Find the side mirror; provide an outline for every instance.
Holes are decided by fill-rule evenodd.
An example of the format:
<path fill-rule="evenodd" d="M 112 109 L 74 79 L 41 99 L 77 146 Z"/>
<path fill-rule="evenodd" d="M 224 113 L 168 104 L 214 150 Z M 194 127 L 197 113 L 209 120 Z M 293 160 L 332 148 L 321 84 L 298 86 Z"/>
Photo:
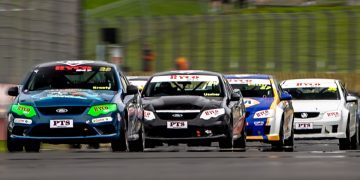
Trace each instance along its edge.
<path fill-rule="evenodd" d="M 128 87 L 127 85 L 127 93 L 125 94 L 129 95 L 133 95 L 138 93 L 139 91 L 137 87 L 133 85 L 129 85 Z"/>
<path fill-rule="evenodd" d="M 280 99 L 281 101 L 286 100 L 292 100 L 292 96 L 288 93 L 286 92 L 282 92 L 280 96 Z"/>
<path fill-rule="evenodd" d="M 232 95 L 231 96 L 230 101 L 239 101 L 240 99 L 240 95 L 234 92 L 230 94 Z"/>
<path fill-rule="evenodd" d="M 357 103 L 358 101 L 358 99 L 354 96 L 349 95 L 349 96 L 346 97 L 346 102 L 353 102 Z"/>
<path fill-rule="evenodd" d="M 11 86 L 8 90 L 8 92 L 7 92 L 9 96 L 15 96 L 15 97 L 19 95 L 19 88 L 16 86 L 12 87 Z"/>

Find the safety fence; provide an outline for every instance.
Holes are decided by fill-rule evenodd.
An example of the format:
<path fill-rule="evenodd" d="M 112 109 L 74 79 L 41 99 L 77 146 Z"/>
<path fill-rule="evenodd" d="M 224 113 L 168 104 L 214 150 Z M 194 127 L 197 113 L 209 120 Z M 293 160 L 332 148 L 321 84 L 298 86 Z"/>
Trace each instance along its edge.
<path fill-rule="evenodd" d="M 256 72 L 291 72 L 295 71 L 304 72 L 360 72 L 360 47 L 359 43 L 360 29 L 360 10 L 339 10 L 337 11 L 324 11 L 293 13 L 265 13 L 251 14 L 192 16 L 177 16 L 141 17 L 106 19 L 86 19 L 84 37 L 85 57 L 90 58 L 96 58 L 96 44 L 102 44 L 100 36 L 100 28 L 116 28 L 119 33 L 118 39 L 123 50 L 124 61 L 122 65 L 131 71 L 142 71 L 142 51 L 145 44 L 156 54 L 153 71 L 161 71 L 175 68 L 175 59 L 180 56 L 186 57 L 190 64 L 192 69 L 202 69 L 219 71 Z"/>

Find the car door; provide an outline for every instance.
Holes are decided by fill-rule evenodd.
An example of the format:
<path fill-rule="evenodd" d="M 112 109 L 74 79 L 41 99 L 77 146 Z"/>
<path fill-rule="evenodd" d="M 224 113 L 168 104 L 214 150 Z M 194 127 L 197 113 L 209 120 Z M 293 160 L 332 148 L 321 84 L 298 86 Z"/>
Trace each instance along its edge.
<path fill-rule="evenodd" d="M 225 78 L 223 76 L 222 79 L 223 77 L 224 89 L 226 89 L 227 98 L 229 99 L 228 107 L 230 108 L 232 112 L 233 124 L 233 135 L 236 136 L 236 135 L 239 136 L 244 125 L 245 117 L 245 107 L 243 102 L 243 98 L 240 91 L 240 93 L 238 93 L 240 96 L 240 100 L 238 101 L 231 101 L 231 96 L 234 92 L 232 88 Z"/>
<path fill-rule="evenodd" d="M 352 130 L 356 128 L 357 113 L 358 105 L 356 102 L 347 102 L 347 96 L 349 96 L 348 92 L 343 83 L 339 82 L 338 82 L 341 89 L 341 93 L 340 91 L 342 97 L 345 101 L 345 107 L 349 110 L 350 122 L 350 130 Z M 349 134 L 352 135 L 352 133 Z"/>
<path fill-rule="evenodd" d="M 123 103 L 125 104 L 127 112 L 127 131 L 128 137 L 130 140 L 133 135 L 137 134 L 139 130 L 141 127 L 140 117 L 142 117 L 142 108 L 140 102 L 141 102 L 139 94 L 131 95 L 126 95 L 127 89 L 127 88 L 130 84 L 129 82 L 124 75 L 120 73 L 120 77 L 121 83 L 123 87 L 125 96 L 123 98 Z"/>

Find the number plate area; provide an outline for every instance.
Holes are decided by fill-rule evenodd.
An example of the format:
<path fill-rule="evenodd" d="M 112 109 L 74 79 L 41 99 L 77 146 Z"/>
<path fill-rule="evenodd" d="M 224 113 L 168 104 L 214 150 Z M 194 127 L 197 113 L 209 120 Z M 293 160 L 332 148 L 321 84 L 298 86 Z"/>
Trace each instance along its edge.
<path fill-rule="evenodd" d="M 59 120 L 50 120 L 50 128 L 73 128 L 73 120 L 67 119 L 63 119 Z"/>
<path fill-rule="evenodd" d="M 295 123 L 295 129 L 298 129 L 300 130 L 303 129 L 301 130 L 306 129 L 313 129 L 313 123 Z"/>
<path fill-rule="evenodd" d="M 170 129 L 187 129 L 188 127 L 188 122 L 186 121 L 167 121 L 167 128 Z"/>

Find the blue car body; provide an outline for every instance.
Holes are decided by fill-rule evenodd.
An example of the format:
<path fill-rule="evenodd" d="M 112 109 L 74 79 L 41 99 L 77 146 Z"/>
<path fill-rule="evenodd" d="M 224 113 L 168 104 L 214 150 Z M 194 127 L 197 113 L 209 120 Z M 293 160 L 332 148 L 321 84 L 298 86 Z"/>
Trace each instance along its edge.
<path fill-rule="evenodd" d="M 136 140 L 139 136 L 139 132 L 141 128 L 142 113 L 140 93 L 127 94 L 126 88 L 131 86 L 124 75 L 120 72 L 118 72 L 115 65 L 104 62 L 92 61 L 63 61 L 37 65 L 25 80 L 23 85 L 16 87 L 18 93 L 10 110 L 8 116 L 9 123 L 8 128 L 8 146 L 12 146 L 15 143 L 25 145 L 25 150 L 27 144 L 43 142 L 55 144 L 90 143 L 113 143 L 123 139 Z M 101 76 L 96 74 L 95 78 L 106 77 L 112 80 L 110 85 L 92 84 L 95 80 L 90 80 L 94 76 L 89 76 L 90 81 L 83 84 L 84 88 L 73 88 L 76 81 L 68 81 L 63 85 L 59 85 L 60 89 L 55 88 L 28 90 L 33 86 L 41 87 L 41 85 L 31 85 L 30 79 L 37 74 L 41 73 L 43 68 L 55 69 L 63 71 L 72 71 L 66 78 L 72 78 L 71 74 L 79 74 L 85 71 L 94 71 L 94 74 L 102 72 Z M 43 77 L 45 78 L 37 83 L 44 82 L 56 77 Z M 10 147 L 9 151 L 20 151 L 21 147 L 15 146 L 14 150 Z M 67 80 L 60 80 L 53 84 L 53 86 L 60 84 Z M 51 72 L 45 76 L 52 76 Z M 68 84 L 69 88 L 65 88 Z M 128 144 L 124 141 L 120 142 Z"/>
<path fill-rule="evenodd" d="M 269 75 L 256 74 L 242 75 L 225 75 L 226 78 L 234 90 L 240 90 L 244 98 L 244 102 L 246 109 L 246 125 L 247 141 L 259 141 L 279 144 L 283 146 L 293 146 L 293 110 L 291 102 L 291 96 L 283 92 L 274 78 Z M 251 86 L 262 86 L 261 82 L 267 82 L 266 87 L 263 86 L 266 91 L 269 91 L 269 96 L 265 95 L 257 95 L 255 91 L 250 90 L 244 91 L 240 89 L 237 85 L 244 86 L 251 83 Z M 268 90 L 265 89 L 267 86 Z M 258 83 L 258 85 L 253 85 Z"/>

